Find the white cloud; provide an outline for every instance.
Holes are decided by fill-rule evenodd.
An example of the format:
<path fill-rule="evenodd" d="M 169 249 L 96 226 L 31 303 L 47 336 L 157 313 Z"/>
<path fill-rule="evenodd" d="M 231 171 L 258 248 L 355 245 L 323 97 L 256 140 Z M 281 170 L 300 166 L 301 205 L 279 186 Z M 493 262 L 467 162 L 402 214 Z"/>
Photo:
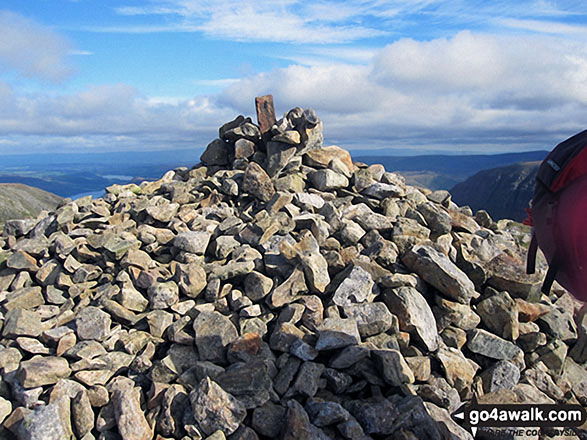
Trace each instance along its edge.
<path fill-rule="evenodd" d="M 332 142 L 362 145 L 379 142 L 389 145 L 409 144 L 456 144 L 467 145 L 500 143 L 510 149 L 533 142 L 543 139 L 546 149 L 558 135 L 567 135 L 584 128 L 584 116 L 587 112 L 587 45 L 555 38 L 537 37 L 498 37 L 462 31 L 452 38 L 428 41 L 400 40 L 384 48 L 369 65 L 293 66 L 246 78 L 227 88 L 221 96 L 221 103 L 246 112 L 255 95 L 273 93 L 277 106 L 285 110 L 294 105 L 313 106 L 324 120 L 327 138 Z"/>
<path fill-rule="evenodd" d="M 67 56 L 71 48 L 71 43 L 53 31 L 22 16 L 8 11 L 0 11 L 0 69 L 9 70 L 15 70 L 23 76 L 53 81 L 59 81 L 71 74 L 72 70 L 67 61 Z"/>

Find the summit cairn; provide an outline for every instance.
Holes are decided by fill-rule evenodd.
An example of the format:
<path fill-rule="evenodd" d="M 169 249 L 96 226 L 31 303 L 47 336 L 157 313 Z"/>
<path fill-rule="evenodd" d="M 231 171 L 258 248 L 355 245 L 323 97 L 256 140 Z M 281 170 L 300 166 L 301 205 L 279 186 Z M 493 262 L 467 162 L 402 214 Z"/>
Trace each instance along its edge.
<path fill-rule="evenodd" d="M 402 176 L 377 165 L 354 164 L 348 152 L 336 146 L 323 146 L 322 123 L 312 109 L 294 108 L 277 120 L 271 96 L 256 99 L 257 123 L 242 115 L 224 125 L 193 168 L 176 168 L 154 182 L 109 187 L 104 198 L 69 201 L 34 220 L 7 221 L 0 242 L 0 437 L 26 439 L 262 439 L 473 439 L 451 416 L 462 404 L 476 399 L 480 403 L 569 403 L 587 405 L 587 316 L 585 307 L 558 286 L 547 297 L 539 292 L 546 262 L 539 260 L 537 275 L 528 277 L 523 262 L 530 232 L 512 221 L 493 222 L 487 214 L 455 205 L 447 191 L 431 191 L 406 185 Z"/>

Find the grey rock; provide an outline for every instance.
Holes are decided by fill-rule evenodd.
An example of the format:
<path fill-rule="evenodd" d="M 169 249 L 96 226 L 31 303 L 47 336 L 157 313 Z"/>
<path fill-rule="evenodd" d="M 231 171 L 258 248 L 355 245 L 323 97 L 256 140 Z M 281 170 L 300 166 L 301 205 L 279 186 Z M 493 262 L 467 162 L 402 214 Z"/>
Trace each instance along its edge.
<path fill-rule="evenodd" d="M 134 382 L 126 378 L 122 381 L 119 379 L 112 393 L 112 403 L 117 427 L 119 433 L 123 440 L 147 440 L 152 438 L 153 432 L 149 424 L 146 419 L 140 403 L 141 397 L 141 393 L 140 388 L 134 386 Z"/>
<path fill-rule="evenodd" d="M 319 427 L 323 427 L 344 422 L 348 420 L 351 417 L 349 412 L 345 409 L 339 403 L 326 401 L 311 400 L 306 404 L 305 409 L 309 416 L 312 423 Z"/>
<path fill-rule="evenodd" d="M 71 402 L 71 406 L 73 423 L 78 438 L 82 438 L 94 428 L 94 415 L 88 395 L 86 391 L 80 391 Z"/>
<path fill-rule="evenodd" d="M 489 330 L 502 337 L 509 340 L 514 341 L 518 338 L 519 334 L 518 308 L 516 303 L 507 292 L 500 292 L 478 303 L 476 309 L 482 320 Z"/>
<path fill-rule="evenodd" d="M 195 299 L 206 287 L 206 274 L 203 268 L 197 263 L 191 263 L 186 265 L 178 265 L 176 272 L 176 281 L 181 292 L 181 293 Z"/>
<path fill-rule="evenodd" d="M 308 415 L 302 406 L 297 401 L 292 399 L 287 402 L 287 410 L 284 424 L 281 431 L 281 439 L 286 440 L 327 440 L 329 437 L 325 435 L 323 431 L 310 423 Z"/>
<path fill-rule="evenodd" d="M 215 139 L 207 146 L 203 154 L 201 155 L 200 160 L 204 163 L 210 166 L 219 165 L 224 165 L 228 164 L 229 151 L 228 147 L 228 143 L 220 139 Z"/>
<path fill-rule="evenodd" d="M 487 393 L 495 392 L 501 389 L 512 389 L 519 382 L 520 376 L 520 370 L 516 365 L 506 360 L 502 360 L 497 362 L 488 369 L 483 372 L 480 376 L 482 380 L 484 391 Z"/>
<path fill-rule="evenodd" d="M 247 167 L 243 179 L 241 187 L 243 192 L 248 193 L 262 201 L 267 202 L 272 198 L 275 192 L 275 189 L 268 174 L 265 171 L 259 164 L 252 162 Z"/>
<path fill-rule="evenodd" d="M 421 294 L 415 288 L 409 287 L 399 287 L 399 288 L 387 290 L 384 294 L 384 299 L 390 311 L 398 317 L 401 330 L 406 331 L 413 335 L 424 347 L 428 351 L 436 351 L 438 347 L 438 334 L 436 326 L 436 320 L 429 305 Z"/>
<path fill-rule="evenodd" d="M 273 280 L 269 278 L 258 272 L 253 271 L 247 275 L 244 281 L 244 294 L 254 302 L 262 300 L 264 298 L 270 293 L 273 286 Z"/>
<path fill-rule="evenodd" d="M 307 291 L 307 287 L 305 281 L 304 272 L 300 269 L 296 267 L 285 281 L 274 289 L 269 298 L 268 303 L 272 308 L 279 308 L 294 301 L 303 293 Z"/>
<path fill-rule="evenodd" d="M 426 281 L 436 288 L 442 293 L 448 297 L 464 304 L 468 304 L 475 293 L 475 287 L 471 280 L 453 263 L 444 255 L 433 248 L 425 245 L 418 245 L 413 248 L 402 258 L 402 262 Z"/>
<path fill-rule="evenodd" d="M 207 249 L 211 236 L 210 232 L 202 231 L 186 231 L 178 234 L 173 241 L 173 245 L 177 248 L 183 251 L 199 255 L 203 255 Z"/>
<path fill-rule="evenodd" d="M 110 333 L 111 320 L 110 316 L 98 307 L 89 306 L 79 311 L 75 320 L 76 326 L 76 333 L 79 339 L 84 340 L 96 340 L 100 341 L 105 339 Z"/>
<path fill-rule="evenodd" d="M 521 349 L 514 344 L 486 331 L 482 329 L 476 329 L 471 334 L 466 347 L 473 352 L 497 360 L 511 360 L 523 353 Z"/>
<path fill-rule="evenodd" d="M 369 272 L 359 266 L 353 265 L 335 290 L 333 297 L 333 301 L 336 305 L 341 306 L 349 305 L 355 303 L 361 303 L 366 301 L 372 295 L 375 284 Z"/>
<path fill-rule="evenodd" d="M 267 401 L 264 405 L 254 409 L 252 417 L 252 427 L 260 434 L 266 437 L 273 438 L 278 438 L 280 431 L 285 419 L 286 409 L 283 407 Z"/>
<path fill-rule="evenodd" d="M 296 152 L 296 147 L 290 143 L 281 142 L 274 138 L 273 141 L 267 142 L 267 161 L 266 168 L 267 174 L 271 177 L 278 175 L 286 166 L 288 162 L 292 159 Z"/>
<path fill-rule="evenodd" d="M 389 400 L 382 398 L 372 398 L 368 399 L 347 401 L 344 406 L 357 420 L 361 425 L 366 433 L 380 435 L 389 435 L 393 432 L 394 422 L 398 416 L 398 412 L 396 408 Z"/>
<path fill-rule="evenodd" d="M 436 354 L 437 357 L 441 364 L 444 371 L 447 382 L 454 387 L 460 392 L 467 390 L 472 384 L 477 371 L 477 367 L 465 357 L 461 351 L 451 347 L 441 347 Z"/>
<path fill-rule="evenodd" d="M 346 317 L 354 319 L 357 323 L 358 330 L 361 337 L 363 338 L 379 334 L 385 332 L 391 328 L 393 320 L 393 316 L 386 305 L 380 302 L 371 303 L 353 304 L 342 307 Z"/>
<path fill-rule="evenodd" d="M 216 383 L 209 378 L 205 378 L 200 383 L 197 389 L 191 392 L 189 396 L 195 419 L 202 431 L 207 435 L 211 435 L 217 430 L 221 430 L 228 434 L 234 433 L 246 416 L 246 410 L 237 399 L 225 391 Z"/>
<path fill-rule="evenodd" d="M 193 326 L 195 334 L 195 341 L 201 360 L 208 360 L 217 363 L 225 362 L 227 346 L 238 337 L 238 333 L 233 323 L 225 316 L 217 312 L 203 312 L 198 315 L 194 321 Z"/>
<path fill-rule="evenodd" d="M 334 171 L 330 169 L 324 169 L 318 170 L 309 173 L 308 177 L 316 189 L 323 191 L 329 191 L 340 188 L 345 188 L 349 185 L 349 181 L 345 176 Z"/>
<path fill-rule="evenodd" d="M 403 384 L 412 384 L 415 380 L 413 373 L 400 352 L 392 349 L 386 350 L 373 350 L 371 355 L 380 373 L 386 382 L 393 386 L 400 386 Z"/>
<path fill-rule="evenodd" d="M 307 397 L 313 397 L 317 392 L 319 385 L 319 380 L 325 367 L 321 364 L 307 361 L 303 363 L 298 370 L 297 375 L 293 383 L 285 395 L 285 397 L 291 397 L 300 394 Z"/>
<path fill-rule="evenodd" d="M 19 426 L 17 434 L 19 438 L 34 440 L 61 440 L 69 438 L 70 433 L 68 427 L 63 419 L 63 405 L 69 406 L 69 399 L 62 397 L 61 401 L 38 407 L 33 411 L 26 414 Z"/>
<path fill-rule="evenodd" d="M 179 301 L 179 289 L 176 283 L 172 281 L 167 281 L 169 282 L 156 283 L 149 287 L 147 294 L 148 294 L 150 304 L 152 309 L 165 309 L 175 304 Z"/>
<path fill-rule="evenodd" d="M 18 308 L 9 311 L 6 313 L 3 331 L 3 337 L 10 337 L 27 336 L 36 337 L 40 335 L 44 329 L 40 315 L 31 311 Z"/>
<path fill-rule="evenodd" d="M 330 283 L 330 278 L 328 272 L 328 264 L 325 258 L 318 252 L 306 251 L 302 251 L 298 256 L 304 270 L 309 289 L 313 291 L 323 293 Z"/>
<path fill-rule="evenodd" d="M 572 311 L 564 308 L 553 306 L 548 313 L 538 318 L 538 324 L 542 327 L 545 332 L 554 338 L 562 340 L 566 342 L 574 342 L 577 338 L 577 327 L 573 318 Z"/>
<path fill-rule="evenodd" d="M 358 344 L 361 340 L 356 321 L 353 319 L 334 318 L 326 318 L 322 324 L 317 329 L 318 340 L 316 343 L 315 348 L 320 351 L 336 349 Z"/>
<path fill-rule="evenodd" d="M 272 384 L 267 365 L 258 361 L 252 361 L 242 364 L 235 364 L 217 376 L 215 380 L 220 387 L 238 400 L 246 409 L 259 407 L 270 400 L 272 388 Z"/>
<path fill-rule="evenodd" d="M 393 184 L 383 183 L 379 182 L 375 182 L 365 188 L 361 193 L 367 196 L 375 198 L 380 200 L 389 197 L 401 197 L 405 196 L 405 190 L 402 188 Z"/>

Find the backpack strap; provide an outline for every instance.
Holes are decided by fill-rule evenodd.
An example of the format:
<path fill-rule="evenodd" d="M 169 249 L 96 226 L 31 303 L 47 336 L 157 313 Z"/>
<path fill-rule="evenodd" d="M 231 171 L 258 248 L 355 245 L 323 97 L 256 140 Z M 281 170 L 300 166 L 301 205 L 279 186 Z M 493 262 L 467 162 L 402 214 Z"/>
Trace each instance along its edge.
<path fill-rule="evenodd" d="M 555 280 L 555 278 L 559 269 L 559 265 L 558 260 L 555 256 L 550 265 L 544 280 L 541 291 L 545 294 L 548 295 Z"/>
<path fill-rule="evenodd" d="M 529 246 L 527 256 L 527 261 L 526 274 L 535 274 L 536 259 L 538 244 L 534 230 L 532 230 L 531 240 Z"/>

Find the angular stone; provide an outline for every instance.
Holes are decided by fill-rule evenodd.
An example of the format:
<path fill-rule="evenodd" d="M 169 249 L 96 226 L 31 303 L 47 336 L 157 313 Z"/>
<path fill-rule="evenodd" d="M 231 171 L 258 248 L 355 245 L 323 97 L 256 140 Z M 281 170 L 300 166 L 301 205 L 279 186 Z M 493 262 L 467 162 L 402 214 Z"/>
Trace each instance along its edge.
<path fill-rule="evenodd" d="M 474 312 L 470 306 L 456 302 L 450 301 L 439 296 L 436 296 L 436 305 L 433 310 L 439 328 L 444 328 L 450 325 L 453 325 L 458 328 L 468 331 L 472 330 L 478 326 L 481 321 L 480 317 Z"/>
<path fill-rule="evenodd" d="M 555 306 L 551 307 L 548 313 L 538 318 L 537 322 L 545 332 L 554 338 L 562 340 L 568 343 L 573 342 L 577 339 L 577 328 L 573 316 L 573 311 L 564 308 Z"/>
<path fill-rule="evenodd" d="M 247 415 L 246 410 L 237 399 L 222 389 L 217 383 L 206 377 L 199 384 L 196 390 L 192 391 L 189 395 L 194 417 L 200 428 L 206 435 L 210 435 L 219 430 L 231 434 L 235 432 Z"/>
<path fill-rule="evenodd" d="M 386 305 L 380 302 L 376 302 L 372 303 L 366 303 L 343 306 L 343 309 L 346 316 L 353 319 L 357 322 L 357 325 L 360 336 L 364 338 L 385 332 L 391 328 L 393 321 L 393 316 Z"/>
<path fill-rule="evenodd" d="M 333 160 L 337 159 L 344 164 L 348 172 L 352 172 L 354 168 L 353 162 L 349 152 L 337 146 L 329 146 L 327 147 L 319 148 L 307 152 L 303 158 L 305 164 L 315 168 L 328 168 L 330 164 Z"/>
<path fill-rule="evenodd" d="M 32 287 L 23 287 L 14 291 L 9 293 L 7 300 L 3 305 L 3 308 L 7 311 L 15 309 L 33 309 L 45 303 L 42 293 L 42 289 L 38 286 L 34 286 Z"/>
<path fill-rule="evenodd" d="M 25 415 L 18 427 L 18 438 L 28 439 L 59 440 L 68 439 L 71 435 L 71 428 L 68 422 L 64 420 L 64 416 L 69 417 L 69 400 L 66 396 L 58 401 L 45 405 L 40 406 L 29 412 Z"/>
<path fill-rule="evenodd" d="M 436 326 L 436 320 L 429 305 L 421 294 L 415 288 L 409 287 L 399 287 L 401 288 L 391 289 L 384 292 L 384 299 L 390 311 L 398 317 L 401 330 L 408 332 L 414 336 L 421 342 L 427 351 L 436 351 L 438 347 L 438 332 Z"/>
<path fill-rule="evenodd" d="M 487 393 L 495 392 L 501 389 L 512 389 L 519 382 L 520 376 L 520 370 L 516 365 L 508 361 L 503 360 L 497 362 L 488 369 L 484 371 L 481 375 L 484 391 Z"/>
<path fill-rule="evenodd" d="M 430 376 L 427 383 L 417 386 L 417 395 L 426 401 L 428 401 L 447 409 L 451 412 L 456 411 L 462 404 L 459 392 L 446 381 L 443 377 L 434 374 Z"/>
<path fill-rule="evenodd" d="M 473 440 L 475 438 L 468 431 L 455 422 L 448 411 L 429 402 L 424 402 L 425 407 L 429 415 L 436 423 L 438 429 L 443 439 Z"/>
<path fill-rule="evenodd" d="M 345 176 L 334 171 L 330 169 L 324 169 L 318 170 L 309 173 L 308 177 L 312 183 L 315 188 L 321 191 L 330 191 L 336 189 L 342 188 L 346 188 L 349 184 L 348 180 Z"/>
<path fill-rule="evenodd" d="M 475 293 L 475 287 L 472 281 L 455 265 L 443 254 L 431 247 L 426 245 L 418 245 L 414 247 L 402 258 L 402 262 L 426 281 L 445 295 L 463 304 L 468 304 Z"/>
<path fill-rule="evenodd" d="M 112 403 L 117 427 L 119 433 L 123 440 L 150 440 L 153 436 L 153 432 L 149 424 L 146 419 L 140 403 L 141 397 L 141 391 L 139 387 L 134 387 L 134 383 L 130 379 L 124 378 L 124 381 L 119 381 L 112 393 Z"/>
<path fill-rule="evenodd" d="M 202 312 L 196 318 L 193 325 L 195 336 L 195 341 L 201 360 L 207 360 L 218 363 L 223 363 L 226 359 L 227 346 L 238 337 L 238 333 L 233 323 L 225 316 L 217 312 Z"/>
<path fill-rule="evenodd" d="M 39 267 L 35 258 L 24 251 L 19 250 L 12 254 L 6 261 L 6 267 L 17 270 L 25 270 L 34 272 L 38 270 Z"/>
<path fill-rule="evenodd" d="M 274 288 L 268 300 L 269 306 L 273 308 L 279 308 L 294 301 L 303 293 L 307 292 L 307 287 L 305 281 L 304 272 L 300 269 L 296 267 L 286 280 L 281 284 Z"/>
<path fill-rule="evenodd" d="M 259 434 L 269 438 L 276 438 L 278 437 L 285 419 L 286 409 L 279 405 L 267 401 L 264 405 L 257 408 L 253 411 L 252 420 L 252 426 Z"/>
<path fill-rule="evenodd" d="M 77 337 L 81 340 L 96 340 L 101 341 L 108 337 L 110 333 L 111 320 L 110 315 L 99 308 L 91 305 L 80 310 L 77 315 L 75 320 Z"/>
<path fill-rule="evenodd" d="M 304 338 L 304 333 L 299 329 L 295 325 L 288 322 L 284 322 L 276 326 L 270 337 L 270 347 L 274 350 L 285 352 L 289 352 L 291 347 L 295 340 Z"/>
<path fill-rule="evenodd" d="M 333 318 L 326 318 L 317 330 L 318 340 L 316 343 L 315 348 L 320 351 L 336 349 L 358 344 L 361 340 L 356 321 L 353 319 L 346 319 L 331 317 Z"/>
<path fill-rule="evenodd" d="M 379 182 L 376 182 L 366 187 L 366 188 L 360 192 L 364 195 L 375 198 L 380 200 L 384 199 L 388 197 L 401 197 L 405 196 L 405 190 L 402 188 L 392 184 L 383 183 Z"/>
<path fill-rule="evenodd" d="M 282 428 L 281 440 L 326 440 L 329 438 L 318 428 L 310 423 L 308 415 L 302 406 L 297 401 L 292 399 L 287 402 L 287 410 L 285 418 L 285 422 Z"/>
<path fill-rule="evenodd" d="M 3 336 L 8 337 L 27 336 L 36 337 L 40 335 L 44 329 L 40 316 L 36 313 L 28 310 L 20 309 L 14 309 L 7 312 L 6 315 L 3 330 Z"/>
<path fill-rule="evenodd" d="M 302 264 L 308 285 L 312 291 L 323 293 L 326 289 L 330 282 L 330 278 L 328 272 L 328 265 L 326 260 L 319 252 L 307 251 L 303 251 L 298 254 L 298 258 Z"/>
<path fill-rule="evenodd" d="M 353 265 L 347 273 L 336 289 L 333 296 L 333 301 L 336 305 L 341 306 L 349 305 L 355 303 L 361 303 L 366 301 L 372 295 L 375 284 L 369 272 L 359 266 Z"/>
<path fill-rule="evenodd" d="M 300 394 L 307 397 L 313 397 L 316 393 L 319 387 L 319 381 L 325 367 L 321 364 L 307 361 L 309 362 L 303 362 L 299 369 L 295 380 L 285 396 L 286 398 Z"/>
<path fill-rule="evenodd" d="M 482 320 L 489 330 L 502 337 L 509 340 L 514 341 L 518 338 L 519 334 L 518 307 L 516 303 L 507 292 L 500 292 L 478 303 L 476 309 Z"/>
<path fill-rule="evenodd" d="M 173 245 L 177 248 L 184 251 L 198 255 L 203 255 L 207 249 L 211 236 L 210 232 L 204 231 L 186 231 L 178 234 L 173 241 Z"/>
<path fill-rule="evenodd" d="M 286 166 L 288 163 L 294 156 L 296 152 L 296 146 L 289 143 L 271 141 L 267 143 L 267 161 L 266 168 L 267 174 L 271 177 L 277 176 Z"/>
<path fill-rule="evenodd" d="M 440 235 L 449 233 L 452 229 L 451 222 L 451 216 L 444 210 L 434 203 L 426 202 L 417 206 L 417 209 L 424 218 L 429 228 L 434 232 Z"/>
<path fill-rule="evenodd" d="M 521 354 L 522 350 L 514 344 L 486 331 L 482 329 L 477 329 L 472 332 L 466 347 L 473 352 L 493 359 L 502 360 L 512 360 Z"/>
<path fill-rule="evenodd" d="M 366 433 L 378 435 L 390 435 L 393 431 L 395 421 L 399 414 L 395 406 L 387 399 L 380 397 L 372 397 L 374 398 L 359 400 L 351 400 L 344 403 L 344 407 L 354 416 L 361 425 Z"/>
<path fill-rule="evenodd" d="M 445 348 L 441 347 L 436 354 L 443 368 L 447 382 L 454 387 L 460 392 L 469 388 L 473 382 L 477 370 L 462 353 L 461 351 L 450 347 Z"/>
<path fill-rule="evenodd" d="M 266 297 L 270 293 L 273 286 L 273 280 L 270 278 L 258 272 L 253 271 L 247 275 L 244 281 L 244 291 L 245 295 L 253 301 L 259 301 Z"/>
<path fill-rule="evenodd" d="M 229 150 L 228 143 L 220 139 L 215 139 L 207 146 L 205 152 L 200 156 L 200 160 L 204 163 L 209 166 L 224 165 L 228 164 Z"/>
<path fill-rule="evenodd" d="M 24 388 L 34 388 L 42 386 L 55 384 L 59 379 L 66 378 L 72 373 L 68 363 L 64 358 L 51 356 L 38 356 L 26 361 L 21 362 L 18 372 L 18 379 Z"/>
<path fill-rule="evenodd" d="M 94 414 L 87 392 L 83 391 L 79 391 L 72 401 L 71 407 L 73 423 L 78 438 L 82 438 L 94 428 Z"/>
<path fill-rule="evenodd" d="M 403 384 L 412 384 L 415 380 L 413 373 L 402 355 L 399 351 L 391 349 L 386 350 L 373 350 L 371 355 L 381 374 L 386 382 L 393 386 L 400 386 Z"/>
<path fill-rule="evenodd" d="M 241 187 L 243 192 L 248 193 L 262 201 L 267 202 L 272 198 L 275 192 L 275 189 L 268 174 L 265 171 L 259 164 L 252 162 L 246 168 Z"/>
<path fill-rule="evenodd" d="M 578 330 L 577 331 L 578 337 L 576 343 L 572 347 L 568 355 L 578 363 L 583 363 L 587 362 L 587 306 L 584 306 L 577 315 L 576 321 Z"/>
<path fill-rule="evenodd" d="M 238 363 L 217 376 L 215 380 L 220 387 L 228 393 L 233 396 L 247 409 L 259 407 L 270 400 L 272 388 L 272 382 L 268 372 L 268 365 L 257 360 L 254 360 L 246 363 Z"/>
<path fill-rule="evenodd" d="M 344 422 L 348 420 L 351 417 L 349 412 L 336 402 L 311 400 L 306 404 L 305 408 L 313 424 L 319 427 L 323 427 Z"/>

